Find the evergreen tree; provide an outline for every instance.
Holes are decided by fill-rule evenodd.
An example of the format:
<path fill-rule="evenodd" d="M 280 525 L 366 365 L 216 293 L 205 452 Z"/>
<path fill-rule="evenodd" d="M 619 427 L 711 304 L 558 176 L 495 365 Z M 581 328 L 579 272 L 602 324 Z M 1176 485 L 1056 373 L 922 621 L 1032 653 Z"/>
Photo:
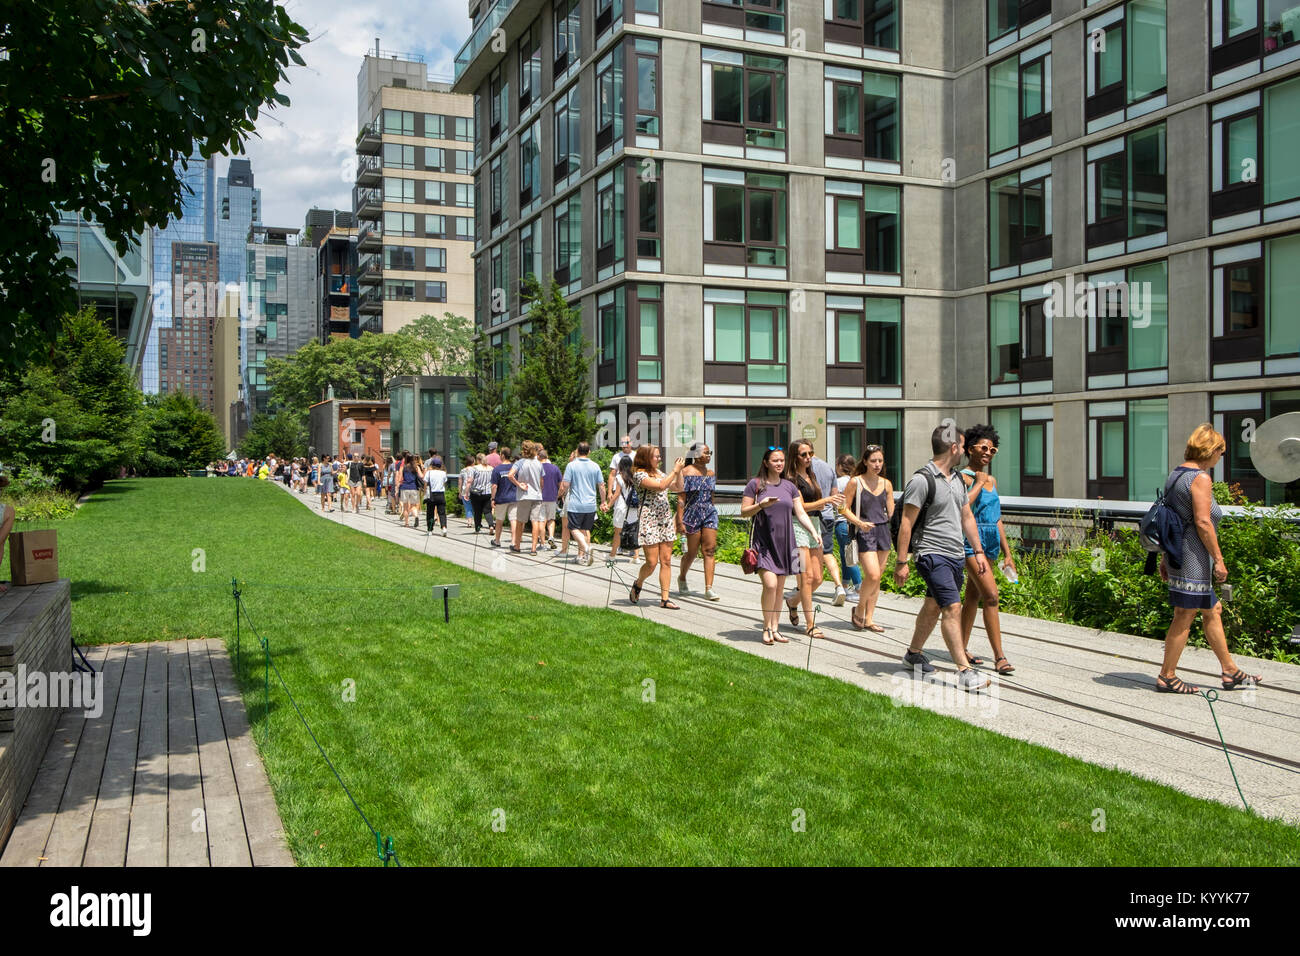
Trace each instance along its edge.
<path fill-rule="evenodd" d="M 520 437 L 542 442 L 554 459 L 563 460 L 580 441 L 592 441 L 600 426 L 589 410 L 591 358 L 582 334 L 578 311 L 569 307 L 558 285 L 551 279 L 544 289 L 530 277 L 524 295 L 532 304 L 528 314 L 532 328 L 521 351 L 521 362 L 513 382 L 519 413 L 516 431 Z"/>
<path fill-rule="evenodd" d="M 460 458 L 485 451 L 491 441 L 513 446 L 519 422 L 516 398 L 508 373 L 512 357 L 509 345 L 495 349 L 482 349 L 477 354 L 477 368 L 467 396 L 465 422 L 460 434 L 461 447 Z M 498 365 L 507 370 L 507 375 L 496 375 Z"/>
<path fill-rule="evenodd" d="M 140 420 L 139 456 L 137 466 L 141 475 L 178 475 L 188 469 L 203 468 L 210 462 L 224 457 L 226 450 L 225 439 L 212 415 L 203 409 L 193 397 L 184 393 L 174 393 L 163 396 L 146 396 L 144 411 Z"/>

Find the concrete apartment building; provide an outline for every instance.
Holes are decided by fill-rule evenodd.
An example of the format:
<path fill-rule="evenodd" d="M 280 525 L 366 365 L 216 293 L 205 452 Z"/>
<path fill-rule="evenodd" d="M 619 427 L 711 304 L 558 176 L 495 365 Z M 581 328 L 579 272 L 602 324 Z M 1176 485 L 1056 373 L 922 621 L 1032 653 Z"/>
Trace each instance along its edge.
<path fill-rule="evenodd" d="M 469 317 L 473 310 L 472 232 L 474 211 L 472 98 L 452 93 L 449 84 L 430 77 L 422 56 L 384 53 L 377 48 L 365 56 L 358 77 L 357 169 L 353 208 L 357 223 L 358 322 L 361 330 L 394 333 L 426 313 L 440 317 L 447 312 Z"/>
<path fill-rule="evenodd" d="M 169 326 L 157 331 L 157 358 L 158 390 L 160 394 L 182 392 L 190 395 L 206 410 L 220 414 L 215 402 L 213 368 L 213 343 L 214 329 L 220 307 L 221 288 L 219 282 L 219 248 L 215 242 L 172 242 L 167 253 L 172 277 L 166 291 L 169 297 Z"/>
<path fill-rule="evenodd" d="M 244 407 L 240 366 L 240 295 L 236 289 L 224 290 L 213 330 L 213 372 L 214 416 L 224 435 L 228 449 L 233 449 L 243 436 L 247 423 L 243 416 Z"/>
<path fill-rule="evenodd" d="M 797 0 L 784 4 L 744 0 L 470 0 L 474 30 L 457 57 L 455 91 L 476 94 L 476 320 L 492 345 L 517 344 L 528 319 L 517 294 L 522 275 L 555 276 L 580 312 L 596 356 L 591 389 L 621 431 L 643 414 L 670 426 L 644 436 L 671 447 L 705 437 L 724 480 L 752 475 L 765 446 L 811 435 L 823 456 L 885 444 L 889 475 L 899 482 L 929 457 L 929 432 L 942 419 L 993 422 L 1003 438 L 995 470 L 1005 495 L 1150 499 L 1196 423 L 1212 420 L 1231 438 L 1220 475 L 1271 501 L 1300 498 L 1300 484 L 1267 484 L 1249 466 L 1248 426 L 1300 405 L 1300 22 L 1300 0 L 1208 0 L 1167 5 L 1165 0 Z"/>

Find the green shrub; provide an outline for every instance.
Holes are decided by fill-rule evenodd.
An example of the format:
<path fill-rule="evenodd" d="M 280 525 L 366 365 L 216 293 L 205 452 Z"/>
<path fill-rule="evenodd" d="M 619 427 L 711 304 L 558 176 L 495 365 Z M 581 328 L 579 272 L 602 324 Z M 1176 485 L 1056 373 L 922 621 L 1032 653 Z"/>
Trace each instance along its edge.
<path fill-rule="evenodd" d="M 73 517 L 76 513 L 76 495 L 48 488 L 33 490 L 21 490 L 14 494 L 8 494 L 0 500 L 13 506 L 15 510 L 15 521 L 19 523 L 37 521 L 59 520 Z"/>

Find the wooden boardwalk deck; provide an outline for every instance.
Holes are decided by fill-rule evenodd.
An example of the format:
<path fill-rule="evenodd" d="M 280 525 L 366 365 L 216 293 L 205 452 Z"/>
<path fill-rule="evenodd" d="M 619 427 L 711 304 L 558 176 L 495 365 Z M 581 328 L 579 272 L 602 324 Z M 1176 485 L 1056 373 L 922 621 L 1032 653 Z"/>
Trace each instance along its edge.
<path fill-rule="evenodd" d="M 97 646 L 87 656 L 104 677 L 104 714 L 87 719 L 80 710 L 65 710 L 56 728 L 25 805 L 0 858 L 0 866 L 293 866 L 280 820 L 223 644 L 218 639 Z"/>

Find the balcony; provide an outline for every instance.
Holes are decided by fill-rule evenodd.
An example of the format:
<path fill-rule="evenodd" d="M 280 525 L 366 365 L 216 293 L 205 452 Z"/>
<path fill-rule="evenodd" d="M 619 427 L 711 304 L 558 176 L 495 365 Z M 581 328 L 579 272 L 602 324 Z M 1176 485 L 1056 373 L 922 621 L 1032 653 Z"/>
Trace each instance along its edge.
<path fill-rule="evenodd" d="M 356 152 L 360 155 L 379 155 L 383 138 L 378 123 L 372 123 L 365 126 L 359 131 L 356 141 Z"/>
<path fill-rule="evenodd" d="M 330 275 L 328 278 L 328 289 L 329 295 L 341 297 L 345 299 L 349 297 L 353 286 L 349 276 L 341 275 Z"/>
<path fill-rule="evenodd" d="M 472 32 L 469 38 L 457 54 L 454 63 L 455 79 L 458 83 L 468 67 L 488 43 L 493 32 L 499 27 L 516 4 L 518 0 L 498 0 L 496 5 Z"/>
<path fill-rule="evenodd" d="M 383 183 L 382 164 L 379 156 L 361 156 L 358 160 L 356 182 L 357 186 L 378 186 Z"/>
<path fill-rule="evenodd" d="M 358 313 L 367 315 L 382 314 L 383 308 L 383 301 L 380 288 L 372 287 L 362 292 L 358 299 Z"/>
<path fill-rule="evenodd" d="M 381 189 L 377 187 L 354 187 L 353 207 L 357 218 L 363 220 L 377 220 L 381 218 L 383 201 Z"/>
<path fill-rule="evenodd" d="M 381 282 L 383 273 L 382 259 L 379 254 L 362 257 L 359 261 L 358 266 L 357 281 L 359 285 L 374 285 Z"/>
<path fill-rule="evenodd" d="M 376 221 L 364 221 L 358 232 L 357 248 L 359 252 L 376 251 L 382 249 L 383 235 L 382 226 Z"/>

